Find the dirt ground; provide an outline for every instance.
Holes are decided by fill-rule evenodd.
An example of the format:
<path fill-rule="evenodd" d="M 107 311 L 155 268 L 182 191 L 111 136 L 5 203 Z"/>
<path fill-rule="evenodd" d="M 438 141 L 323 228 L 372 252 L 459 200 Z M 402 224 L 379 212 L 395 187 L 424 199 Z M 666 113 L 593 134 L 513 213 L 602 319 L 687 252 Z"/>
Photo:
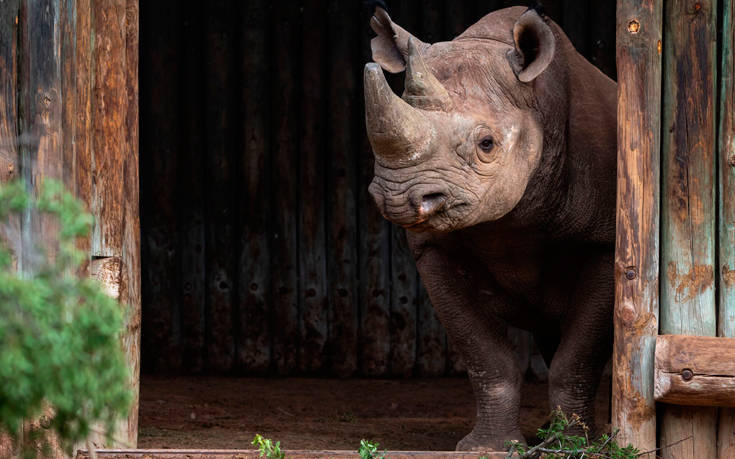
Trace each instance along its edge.
<path fill-rule="evenodd" d="M 471 430 L 474 420 L 474 401 L 469 383 L 466 378 L 417 379 L 410 380 L 322 379 L 288 378 L 277 379 L 253 378 L 143 376 L 141 381 L 139 435 L 139 448 L 252 448 L 250 443 L 256 433 L 280 442 L 285 449 L 335 449 L 356 450 L 362 437 L 380 443 L 380 449 L 397 450 L 453 450 L 457 441 Z M 531 441 L 538 427 L 546 421 L 548 410 L 545 383 L 526 383 L 523 390 L 521 419 L 523 434 Z M 609 379 L 603 381 L 598 392 L 597 416 L 599 425 L 607 424 L 609 415 Z"/>

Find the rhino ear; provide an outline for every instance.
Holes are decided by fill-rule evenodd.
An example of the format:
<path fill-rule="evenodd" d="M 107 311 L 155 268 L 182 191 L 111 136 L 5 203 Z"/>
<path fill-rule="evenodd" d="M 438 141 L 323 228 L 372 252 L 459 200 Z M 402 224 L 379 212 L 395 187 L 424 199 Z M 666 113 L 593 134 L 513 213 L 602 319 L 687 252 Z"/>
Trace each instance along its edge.
<path fill-rule="evenodd" d="M 513 28 L 513 34 L 515 49 L 508 52 L 508 58 L 512 68 L 520 82 L 527 83 L 539 76 L 548 66 L 554 57 L 556 41 L 553 31 L 535 9 L 530 9 L 519 17 Z"/>
<path fill-rule="evenodd" d="M 379 63 L 382 68 L 391 73 L 397 73 L 404 70 L 408 52 L 408 41 L 410 37 L 420 51 L 424 51 L 429 45 L 420 41 L 405 30 L 393 22 L 385 10 L 377 6 L 375 12 L 370 22 L 371 27 L 377 36 L 371 40 L 372 58 L 375 62 Z"/>

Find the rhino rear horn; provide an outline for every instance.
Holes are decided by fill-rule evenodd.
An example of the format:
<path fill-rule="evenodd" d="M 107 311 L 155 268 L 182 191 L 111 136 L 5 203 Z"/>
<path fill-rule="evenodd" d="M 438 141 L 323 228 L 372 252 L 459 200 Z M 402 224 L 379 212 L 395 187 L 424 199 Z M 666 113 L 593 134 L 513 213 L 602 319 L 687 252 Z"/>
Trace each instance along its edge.
<path fill-rule="evenodd" d="M 408 51 L 405 82 L 405 91 L 403 97 L 408 103 L 415 107 L 426 110 L 436 110 L 449 111 L 452 106 L 451 99 L 447 91 L 444 87 L 427 67 L 419 50 L 412 38 L 408 38 Z"/>
<path fill-rule="evenodd" d="M 530 9 L 519 17 L 513 28 L 514 50 L 509 51 L 508 58 L 511 66 L 519 81 L 526 83 L 531 82 L 546 69 L 553 59 L 555 52 L 556 39 L 552 30 L 543 18 L 534 9 Z"/>

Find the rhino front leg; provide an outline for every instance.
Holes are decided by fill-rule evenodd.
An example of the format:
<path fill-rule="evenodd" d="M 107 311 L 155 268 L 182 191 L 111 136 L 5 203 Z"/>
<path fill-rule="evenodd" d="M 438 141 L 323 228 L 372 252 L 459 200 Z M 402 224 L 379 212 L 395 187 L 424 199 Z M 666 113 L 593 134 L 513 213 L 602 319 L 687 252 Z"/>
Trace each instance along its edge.
<path fill-rule="evenodd" d="M 495 310 L 491 302 L 499 300 L 491 295 L 478 293 L 482 288 L 472 274 L 474 270 L 456 259 L 456 253 L 448 254 L 437 248 L 427 248 L 416 254 L 418 269 L 433 305 L 452 342 L 464 359 L 476 400 L 477 414 L 474 430 L 457 443 L 457 450 L 505 450 L 507 441 L 524 441 L 519 426 L 520 394 L 522 379 L 512 347 L 507 338 L 507 327 L 505 323 L 493 317 L 490 311 Z"/>

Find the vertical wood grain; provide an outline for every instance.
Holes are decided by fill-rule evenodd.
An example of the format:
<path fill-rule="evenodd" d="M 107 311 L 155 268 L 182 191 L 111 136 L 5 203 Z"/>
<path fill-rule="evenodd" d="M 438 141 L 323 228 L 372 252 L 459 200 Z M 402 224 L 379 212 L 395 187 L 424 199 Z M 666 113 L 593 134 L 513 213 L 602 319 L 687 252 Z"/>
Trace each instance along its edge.
<path fill-rule="evenodd" d="M 207 367 L 210 371 L 227 372 L 233 368 L 235 347 L 233 325 L 234 261 L 232 254 L 234 245 L 233 143 L 234 123 L 232 94 L 237 80 L 233 78 L 234 58 L 234 9 L 232 3 L 222 0 L 206 2 L 204 9 L 205 25 L 205 68 L 219 70 L 206 73 L 205 84 L 206 98 L 205 117 L 206 147 L 205 157 L 206 191 L 205 199 L 206 225 L 206 285 L 207 323 L 206 338 L 207 346 L 206 357 Z"/>
<path fill-rule="evenodd" d="M 206 153 L 203 110 L 205 101 L 202 89 L 204 84 L 202 31 L 204 23 L 201 6 L 191 6 L 182 10 L 178 28 L 180 49 L 178 68 L 180 81 L 176 98 L 179 106 L 178 139 L 171 139 L 177 152 L 171 159 L 177 163 L 175 197 L 178 234 L 178 267 L 179 282 L 175 284 L 178 288 L 178 294 L 172 294 L 173 299 L 180 302 L 182 348 L 182 370 L 191 373 L 201 373 L 205 367 L 205 335 L 206 275 L 204 202 L 205 196 L 205 172 Z M 151 24 L 155 31 L 159 28 L 155 24 Z M 175 270 L 168 275 L 173 276 L 177 274 Z"/>
<path fill-rule="evenodd" d="M 721 57 L 719 103 L 719 141 L 717 158 L 719 173 L 719 260 L 719 299 L 718 336 L 735 337 L 735 113 L 735 59 L 733 55 L 735 43 L 735 0 L 723 0 L 722 11 Z M 719 413 L 717 444 L 717 458 L 722 459 L 735 457 L 735 408 L 720 408 Z"/>
<path fill-rule="evenodd" d="M 617 80 L 615 52 L 615 44 L 616 34 L 615 21 L 610 19 L 615 17 L 616 3 L 614 0 L 604 0 L 591 7 L 589 12 L 590 20 L 590 33 L 589 37 L 591 50 L 588 57 L 590 61 L 609 77 Z"/>
<path fill-rule="evenodd" d="M 713 1 L 692 2 L 681 0 L 673 0 L 666 3 L 664 37 L 663 122 L 662 244 L 661 333 L 716 336 L 716 318 L 714 284 L 715 229 L 715 150 L 716 21 L 717 3 Z M 662 456 L 674 458 L 716 457 L 716 409 L 666 406 L 662 408 L 660 444 L 667 445 L 691 436 L 688 440 L 661 451 Z"/>
<path fill-rule="evenodd" d="M 139 0 L 125 0 L 125 75 L 126 103 L 124 107 L 126 152 L 124 159 L 123 199 L 122 242 L 122 281 L 120 293 L 120 302 L 126 309 L 126 322 L 122 337 L 123 347 L 129 370 L 129 382 L 133 395 L 131 406 L 117 436 L 118 440 L 112 443 L 116 446 L 137 447 L 140 368 L 141 294 L 141 276 L 139 199 L 140 193 L 139 168 L 139 79 L 138 65 L 139 57 Z"/>
<path fill-rule="evenodd" d="M 272 260 L 273 356 L 276 372 L 280 374 L 289 374 L 297 370 L 298 349 L 300 344 L 298 290 L 298 241 L 297 226 L 299 169 L 301 164 L 298 139 L 299 119 L 298 81 L 301 74 L 299 57 L 301 37 L 300 33 L 301 15 L 299 4 L 293 2 L 274 9 L 273 48 L 273 84 L 271 89 L 273 142 L 272 146 L 273 162 L 272 174 L 273 238 L 271 242 Z"/>
<path fill-rule="evenodd" d="M 595 6 L 591 6 L 589 0 L 563 0 L 561 3 L 564 31 L 578 52 L 589 59 L 590 41 L 589 36 L 590 22 L 589 17 L 590 9 L 600 8 L 602 2 L 595 2 Z"/>
<path fill-rule="evenodd" d="M 170 1 L 147 2 L 144 6 L 145 18 L 143 44 L 143 63 L 148 69 L 142 82 L 143 91 L 141 100 L 145 113 L 142 125 L 142 134 L 145 144 L 141 159 L 143 168 L 146 199 L 142 203 L 143 219 L 146 231 L 145 254 L 146 295 L 144 333 L 147 348 L 156 350 L 145 355 L 145 366 L 152 371 L 176 371 L 181 365 L 180 331 L 177 266 L 179 262 L 176 243 L 180 229 L 177 224 L 176 189 L 178 158 L 179 115 L 181 111 L 178 94 L 179 78 L 182 74 L 178 58 L 178 24 L 180 17 L 179 1 Z M 95 150 L 94 161 L 100 155 Z M 96 112 L 94 117 L 105 116 Z M 97 173 L 104 175 L 103 169 Z"/>
<path fill-rule="evenodd" d="M 102 0 L 92 2 L 93 63 L 92 110 L 92 157 L 94 169 L 92 183 L 92 212 L 96 217 L 92 235 L 92 255 L 102 257 L 119 256 L 122 244 L 123 194 L 123 176 L 126 141 L 125 128 L 126 97 L 125 76 L 125 12 L 126 6 L 124 0 Z"/>
<path fill-rule="evenodd" d="M 327 145 L 328 164 L 327 177 L 327 243 L 330 311 L 329 324 L 331 370 L 334 374 L 344 377 L 352 375 L 357 369 L 358 303 L 356 282 L 358 273 L 356 188 L 357 180 L 355 157 L 356 142 L 354 133 L 356 128 L 351 122 L 358 114 L 356 110 L 356 99 L 358 95 L 354 77 L 357 67 L 356 43 L 358 39 L 357 30 L 352 23 L 355 17 L 359 17 L 358 3 L 329 0 L 327 12 L 328 73 L 326 77 L 331 91 L 329 97 L 328 124 L 331 129 Z"/>
<path fill-rule="evenodd" d="M 63 180 L 63 155 L 62 150 L 63 134 L 61 128 L 63 100 L 61 90 L 61 38 L 58 30 L 61 12 L 60 2 L 52 0 L 21 2 L 18 56 L 20 56 L 18 80 L 19 102 L 18 110 L 20 131 L 18 141 L 21 175 L 32 192 L 37 193 L 46 178 Z M 26 272 L 33 272 L 40 267 L 33 265 L 31 247 L 43 247 L 52 258 L 55 254 L 55 235 L 58 229 L 58 222 L 50 216 L 40 216 L 28 211 L 21 218 L 21 236 L 23 249 L 19 261 L 19 268 Z"/>
<path fill-rule="evenodd" d="M 359 227 L 363 229 L 360 234 L 359 258 L 360 262 L 360 372 L 366 376 L 381 376 L 387 374 L 389 362 L 390 344 L 390 284 L 390 223 L 383 218 L 368 191 L 368 187 L 373 177 L 374 162 L 373 155 L 365 128 L 361 125 L 359 131 L 359 147 L 357 151 L 357 161 L 360 171 L 358 190 Z M 372 61 L 370 43 L 369 21 L 374 11 L 368 7 L 362 9 L 361 26 L 361 65 Z M 361 121 L 364 116 L 364 98 L 358 97 L 360 108 L 358 115 Z M 361 88 L 362 72 L 356 72 L 357 87 Z"/>
<path fill-rule="evenodd" d="M 75 177 L 73 190 L 78 198 L 86 204 L 87 208 L 91 210 L 92 196 L 92 115 L 91 107 L 92 95 L 92 19 L 91 0 L 77 0 L 76 6 L 75 61 L 75 119 L 73 135 L 74 139 L 74 165 Z M 91 235 L 80 242 L 80 250 L 91 252 Z"/>
<path fill-rule="evenodd" d="M 613 427 L 620 430 L 619 440 L 621 444 L 631 443 L 641 451 L 656 449 L 656 410 L 653 397 L 653 372 L 655 339 L 658 331 L 659 281 L 659 181 L 661 77 L 662 0 L 635 1 L 631 0 L 618 0 L 617 17 L 618 107 L 617 227 L 615 265 L 615 292 L 612 418 Z"/>
<path fill-rule="evenodd" d="M 20 4 L 20 0 L 14 0 L 1 3 L 0 8 L 0 183 L 16 178 L 19 173 L 19 167 L 17 129 L 18 118 L 17 107 L 17 73 L 18 19 Z"/>
<path fill-rule="evenodd" d="M 240 203 L 239 210 L 240 250 L 238 267 L 239 317 L 238 367 L 240 371 L 259 374 L 268 373 L 271 365 L 271 330 L 270 325 L 271 297 L 271 255 L 269 241 L 271 230 L 269 225 L 272 209 L 270 186 L 271 175 L 270 102 L 271 61 L 270 30 L 271 19 L 267 0 L 250 1 L 243 11 L 241 64 L 242 78 L 242 131 L 243 153 L 240 164 L 239 175 L 243 178 L 239 189 Z"/>
<path fill-rule="evenodd" d="M 326 141 L 327 130 L 325 107 L 325 85 L 321 73 L 326 63 L 324 48 L 326 43 L 326 19 L 324 13 L 326 2 L 322 0 L 306 0 L 303 10 L 302 54 L 301 103 L 299 202 L 299 269 L 300 275 L 299 298 L 301 315 L 300 326 L 299 371 L 308 373 L 320 370 L 323 365 L 323 353 L 328 333 L 328 305 L 326 276 L 325 215 L 325 162 L 322 155 Z"/>

